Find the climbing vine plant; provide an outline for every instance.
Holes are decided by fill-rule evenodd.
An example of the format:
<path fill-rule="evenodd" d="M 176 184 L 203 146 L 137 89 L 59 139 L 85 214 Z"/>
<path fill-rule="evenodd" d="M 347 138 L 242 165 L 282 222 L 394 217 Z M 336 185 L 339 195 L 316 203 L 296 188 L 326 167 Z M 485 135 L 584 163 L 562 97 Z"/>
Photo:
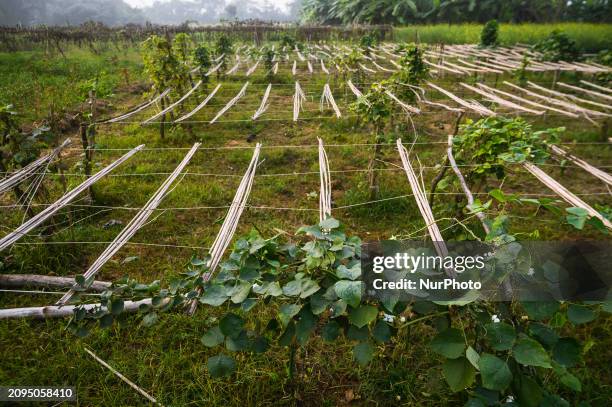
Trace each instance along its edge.
<path fill-rule="evenodd" d="M 152 298 L 151 302 L 140 306 L 144 326 L 154 324 L 161 313 L 182 308 L 192 300 L 222 310 L 221 317 L 211 322 L 201 340 L 203 346 L 221 350 L 206 361 L 211 377 L 231 376 L 237 368 L 232 352 L 265 352 L 272 346 L 288 347 L 290 367 L 297 347 L 304 346 L 316 335 L 331 344 L 342 338 L 353 343 L 353 354 L 356 363 L 365 367 L 374 357 L 384 357 L 383 349 L 405 335 L 408 326 L 418 323 L 429 324 L 437 331 L 430 344 L 431 349 L 440 359 L 443 374 L 452 392 L 465 391 L 471 405 L 491 405 L 512 399 L 523 405 L 536 406 L 544 401 L 567 405 L 563 399 L 552 391 L 551 380 L 575 392 L 581 392 L 581 382 L 570 370 L 581 363 L 583 353 L 589 350 L 574 338 L 561 335 L 567 325 L 580 325 L 593 321 L 602 310 L 610 312 L 610 304 L 585 305 L 555 302 L 497 303 L 482 302 L 441 304 L 423 301 L 404 303 L 391 299 L 377 301 L 365 298 L 361 272 L 361 240 L 345 233 L 339 221 L 330 217 L 317 225 L 300 228 L 289 242 L 278 236 L 267 239 L 255 230 L 237 240 L 231 253 L 208 282 L 207 259 L 192 259 L 185 273 L 171 281 L 166 289 L 158 283 L 143 284 L 124 279 L 102 295 L 102 305 L 94 308 L 77 307 L 69 326 L 76 334 L 85 335 L 92 324 L 108 327 L 121 316 L 126 299 Z M 517 240 L 506 231 L 507 222 L 497 222 L 493 225 L 498 245 L 492 260 L 501 267 L 513 267 L 518 257 Z M 254 324 L 248 316 L 257 306 L 275 310 L 267 322 Z M 79 277 L 82 290 L 90 283 Z"/>

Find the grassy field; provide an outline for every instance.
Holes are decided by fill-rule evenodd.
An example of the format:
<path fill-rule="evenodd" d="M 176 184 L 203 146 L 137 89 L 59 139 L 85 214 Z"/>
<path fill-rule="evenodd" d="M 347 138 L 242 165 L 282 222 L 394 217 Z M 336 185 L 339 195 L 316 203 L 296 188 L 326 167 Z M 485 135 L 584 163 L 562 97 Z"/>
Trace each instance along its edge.
<path fill-rule="evenodd" d="M 35 235 L 25 238 L 0 263 L 0 273 L 81 274 L 105 248 L 101 243 L 112 240 L 122 226 L 104 227 L 111 219 L 126 223 L 172 171 L 195 140 L 204 143 L 187 168 L 188 173 L 147 224 L 115 258 L 105 266 L 98 279 L 111 281 L 126 275 L 148 282 L 158 279 L 164 283 L 184 270 L 192 255 L 202 257 L 214 239 L 228 205 L 251 156 L 253 144 L 246 140 L 253 133 L 264 148 L 249 203 L 239 225 L 238 236 L 255 227 L 268 237 L 282 230 L 292 234 L 300 225 L 317 223 L 319 178 L 316 136 L 326 141 L 332 175 L 333 203 L 335 216 L 345 224 L 348 232 L 369 241 L 397 236 L 425 238 L 424 223 L 412 198 L 394 146 L 384 147 L 380 176 L 380 198 L 389 200 L 363 205 L 368 199 L 365 168 L 371 153 L 370 147 L 346 145 L 372 142 L 372 135 L 353 118 L 334 119 L 330 110 L 319 111 L 318 102 L 325 78 L 301 73 L 299 79 L 308 96 L 302 122 L 290 122 L 294 79 L 286 64 L 274 81 L 270 110 L 256 123 L 248 120 L 258 106 L 267 80 L 257 72 L 245 97 L 216 125 L 205 124 L 241 87 L 245 78 L 237 77 L 224 81 L 218 98 L 196 116 L 197 123 L 168 130 L 165 140 L 160 140 L 157 126 L 140 126 L 146 114 L 138 115 L 131 124 L 99 125 L 94 168 L 98 169 L 118 158 L 126 150 L 144 142 L 148 147 L 94 186 L 97 208 L 80 201 L 57 215 L 44 240 Z M 65 331 L 65 321 L 4 320 L 0 322 L 0 385 L 76 385 L 81 406 L 143 406 L 143 398 L 90 358 L 83 350 L 86 346 L 168 406 L 213 405 L 303 405 L 432 406 L 465 404 L 465 395 L 450 393 L 429 343 L 435 332 L 435 321 L 407 327 L 388 348 L 377 348 L 374 362 L 364 369 L 353 363 L 349 340 L 332 347 L 317 336 L 297 353 L 297 375 L 288 379 L 288 349 L 277 347 L 264 354 L 237 354 L 238 372 L 229 379 L 212 379 L 206 370 L 206 359 L 216 353 L 203 346 L 199 338 L 214 322 L 218 312 L 201 306 L 194 318 L 171 312 L 150 328 L 139 325 L 132 316 L 110 330 L 96 330 L 82 340 Z M 26 119 L 43 116 L 53 95 L 60 91 L 64 108 L 71 111 L 78 102 L 72 94 L 78 83 L 105 69 L 114 79 L 115 91 L 101 114 L 109 116 L 123 112 L 142 101 L 142 89 L 121 81 L 120 68 L 129 68 L 134 82 L 140 69 L 135 49 L 114 57 L 113 53 L 96 56 L 74 49 L 67 57 L 81 67 L 68 63 L 59 55 L 47 57 L 41 52 L 0 55 L 3 67 L 12 74 L 0 76 L 1 97 L 17 105 Z M 560 386 L 552 375 L 546 385 L 577 406 L 580 401 L 603 407 L 612 396 L 609 362 L 612 358 L 611 317 L 603 317 L 596 323 L 565 330 L 592 345 L 575 373 L 583 382 L 583 393 L 573 393 Z M 426 186 L 430 184 L 444 155 L 444 142 L 454 123 L 455 114 L 434 110 L 414 117 L 418 138 L 414 152 L 422 162 Z M 512 211 L 513 231 L 529 233 L 537 229 L 542 240 L 602 237 L 595 230 L 577 231 L 548 213 L 533 214 L 533 208 L 516 206 Z M 530 118 L 536 128 L 567 126 L 564 143 L 598 141 L 601 130 L 585 122 L 552 117 Z M 602 186 L 581 170 L 551 166 L 546 171 L 572 190 L 584 193 L 604 191 Z M 462 235 L 448 202 L 461 192 L 449 187 L 433 207 L 446 239 Z M 504 190 L 542 195 L 551 193 L 518 167 L 504 183 Z M 594 165 L 610 165 L 610 146 L 583 144 L 567 147 Z M 3 293 L 0 297 L 0 308 L 48 304 L 58 298 L 53 295 L 28 296 Z M 85 179 L 79 168 L 82 150 L 76 145 L 63 157 L 70 188 Z M 398 110 L 387 137 L 412 141 L 413 134 L 404 114 Z M 329 83 L 344 114 L 353 98 L 339 77 L 331 77 Z M 4 208 L 0 213 L 1 235 L 21 224 L 23 212 Z M 53 201 L 63 194 L 57 175 L 48 175 L 48 197 L 38 204 Z M 252 325 L 277 310 L 261 305 L 251 311 Z M 50 92 L 36 105 L 19 95 L 35 95 L 40 85 Z M 451 76 L 435 81 L 443 86 L 463 94 Z M 606 196 L 588 196 L 589 203 L 610 204 Z M 529 78 L 549 85 L 552 78 L 540 73 Z M 182 109 L 186 113 L 199 102 L 190 98 Z M 14 202 L 12 195 L 0 198 L 2 206 Z M 398 29 L 398 34 L 410 40 L 410 29 Z M 560 79 L 571 82 L 578 78 L 565 72 Z M 493 85 L 495 78 L 469 78 Z M 40 70 L 37 61 L 46 58 L 48 69 Z"/>
<path fill-rule="evenodd" d="M 552 30 L 559 30 L 565 32 L 576 41 L 579 47 L 586 52 L 596 52 L 607 49 L 612 49 L 612 24 L 559 23 L 554 24 L 500 24 L 499 40 L 502 45 L 512 45 L 517 43 L 534 44 L 549 35 Z M 394 37 L 396 41 L 404 41 L 413 42 L 419 40 L 426 43 L 442 43 L 449 44 L 478 43 L 480 39 L 480 34 L 483 26 L 478 24 L 438 24 L 434 25 L 416 25 L 404 27 L 398 27 L 394 29 Z"/>

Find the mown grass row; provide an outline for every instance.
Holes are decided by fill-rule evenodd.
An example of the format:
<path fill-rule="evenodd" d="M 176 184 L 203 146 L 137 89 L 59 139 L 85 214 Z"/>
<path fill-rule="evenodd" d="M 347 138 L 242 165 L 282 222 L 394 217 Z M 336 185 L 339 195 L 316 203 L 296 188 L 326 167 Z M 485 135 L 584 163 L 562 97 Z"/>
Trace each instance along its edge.
<path fill-rule="evenodd" d="M 595 52 L 612 48 L 612 24 L 578 23 L 557 23 L 553 24 L 500 24 L 499 40 L 502 45 L 512 45 L 517 43 L 534 44 L 548 36 L 554 30 L 559 30 L 568 34 L 584 52 Z M 394 29 L 394 36 L 396 41 L 453 44 L 476 43 L 480 42 L 480 35 L 483 26 L 479 24 L 435 24 L 433 25 L 416 25 L 404 27 L 398 27 Z"/>

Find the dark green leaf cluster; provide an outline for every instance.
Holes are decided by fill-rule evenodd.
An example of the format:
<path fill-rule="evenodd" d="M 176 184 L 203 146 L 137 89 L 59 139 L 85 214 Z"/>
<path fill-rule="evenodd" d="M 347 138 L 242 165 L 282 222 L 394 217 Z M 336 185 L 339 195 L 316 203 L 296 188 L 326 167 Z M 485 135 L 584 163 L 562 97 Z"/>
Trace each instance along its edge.
<path fill-rule="evenodd" d="M 400 46 L 398 52 L 404 53 L 398 62 L 401 67 L 391 78 L 395 85 L 397 96 L 402 98 L 402 100 L 414 101 L 416 95 L 409 86 L 420 86 L 424 80 L 428 77 L 429 73 L 428 67 L 424 61 L 424 49 L 414 43 L 410 44 L 404 44 Z"/>
<path fill-rule="evenodd" d="M 505 118 L 497 116 L 484 118 L 477 121 L 469 120 L 461 126 L 459 135 L 454 138 L 454 145 L 455 155 L 459 163 L 468 163 L 473 164 L 467 173 L 469 179 L 483 178 L 489 175 L 495 175 L 500 179 L 505 176 L 505 166 L 509 163 L 522 163 L 527 161 L 542 165 L 550 156 L 547 145 L 557 142 L 558 135 L 565 128 L 549 129 L 542 131 L 533 131 L 532 126 L 521 118 Z"/>
<path fill-rule="evenodd" d="M 581 56 L 581 53 L 575 41 L 566 34 L 558 30 L 554 30 L 548 37 L 537 43 L 534 47 L 535 50 L 541 52 L 543 55 L 543 59 L 549 61 L 567 61 L 569 62 L 579 60 Z"/>
<path fill-rule="evenodd" d="M 498 24 L 497 20 L 489 20 L 484 26 L 481 33 L 480 41 L 480 45 L 484 47 L 494 47 L 498 45 L 499 24 Z"/>

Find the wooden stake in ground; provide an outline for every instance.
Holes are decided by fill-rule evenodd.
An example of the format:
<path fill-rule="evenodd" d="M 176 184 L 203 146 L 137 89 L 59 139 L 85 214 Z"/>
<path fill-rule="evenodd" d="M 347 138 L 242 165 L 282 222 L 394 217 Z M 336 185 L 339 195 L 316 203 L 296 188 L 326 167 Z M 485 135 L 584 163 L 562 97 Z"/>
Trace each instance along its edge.
<path fill-rule="evenodd" d="M 331 216 L 331 180 L 329 172 L 329 164 L 327 155 L 321 138 L 318 138 L 318 143 L 320 178 L 320 197 L 319 195 L 320 222 Z"/>
<path fill-rule="evenodd" d="M 83 275 L 86 280 L 92 279 L 100 270 L 134 235 L 147 221 L 152 213 L 166 196 L 169 189 L 173 183 L 187 165 L 201 144 L 196 142 L 181 162 L 158 189 L 145 205 L 130 221 L 98 258 L 94 262 Z M 78 286 L 75 281 L 75 286 L 70 289 L 56 304 L 60 305 L 66 304 L 72 297 L 75 293 Z"/>
<path fill-rule="evenodd" d="M 88 349 L 84 348 L 85 351 L 100 364 L 105 367 L 135 390 L 150 401 L 155 404 L 161 405 L 157 400 L 150 395 L 141 388 L 134 383 L 128 379 L 115 369 L 109 365 Z"/>
<path fill-rule="evenodd" d="M 109 173 L 118 166 L 136 153 L 144 148 L 144 144 L 129 151 L 120 158 L 94 175 L 89 178 L 78 186 L 63 196 L 58 200 L 31 218 L 20 226 L 14 231 L 0 239 L 0 251 L 4 250 L 38 226 L 60 209 L 69 203 L 90 186 Z"/>
<path fill-rule="evenodd" d="M 448 250 L 444 240 L 440 232 L 424 192 L 421 188 L 420 184 L 408 157 L 408 152 L 401 142 L 399 138 L 396 143 L 402 162 L 405 172 L 412 190 L 420 212 L 424 219 L 437 255 L 443 258 L 448 256 Z M 454 270 L 446 270 L 447 274 L 452 277 L 456 276 Z"/>

